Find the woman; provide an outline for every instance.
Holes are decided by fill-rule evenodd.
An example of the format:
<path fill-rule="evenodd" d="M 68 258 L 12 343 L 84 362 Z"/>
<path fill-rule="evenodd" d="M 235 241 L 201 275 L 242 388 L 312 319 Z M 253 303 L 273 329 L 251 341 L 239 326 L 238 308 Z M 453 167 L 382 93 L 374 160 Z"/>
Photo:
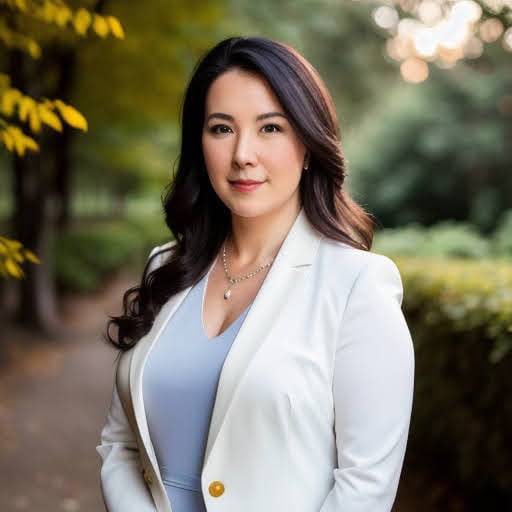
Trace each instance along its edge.
<path fill-rule="evenodd" d="M 370 253 L 373 226 L 369 217 L 343 190 L 345 168 L 334 105 L 323 83 L 310 64 L 289 46 L 261 38 L 231 38 L 220 43 L 199 62 L 186 92 L 182 115 L 182 147 L 177 173 L 165 201 L 166 220 L 177 241 L 157 249 L 151 257 L 140 285 L 124 294 L 124 314 L 111 320 L 110 340 L 121 352 L 111 406 L 98 451 L 104 459 L 101 474 L 104 501 L 109 512 L 242 512 L 385 512 L 392 508 L 404 455 L 411 411 L 413 383 L 413 354 L 410 336 L 400 308 L 402 288 L 398 271 L 390 259 Z"/>

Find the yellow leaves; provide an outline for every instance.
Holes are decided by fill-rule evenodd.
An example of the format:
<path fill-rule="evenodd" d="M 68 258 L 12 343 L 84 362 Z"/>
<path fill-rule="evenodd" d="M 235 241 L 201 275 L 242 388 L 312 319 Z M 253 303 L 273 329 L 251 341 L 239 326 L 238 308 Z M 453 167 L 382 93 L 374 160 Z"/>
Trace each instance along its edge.
<path fill-rule="evenodd" d="M 93 29 L 95 33 L 99 36 L 103 38 L 105 38 L 109 35 L 110 27 L 107 21 L 101 16 L 96 15 L 94 18 L 93 25 Z"/>
<path fill-rule="evenodd" d="M 38 265 L 40 262 L 39 258 L 31 251 L 24 247 L 21 242 L 0 236 L 0 275 L 4 278 L 13 277 L 19 279 L 23 277 L 24 273 L 21 265 L 27 261 Z"/>
<path fill-rule="evenodd" d="M 28 96 L 22 96 L 18 101 L 18 117 L 22 122 L 26 122 L 28 119 L 29 113 L 33 110 L 37 108 L 37 105 L 34 99 Z"/>
<path fill-rule="evenodd" d="M 32 58 L 37 59 L 41 56 L 41 48 L 39 44 L 34 40 L 28 40 L 27 43 L 27 49 Z"/>
<path fill-rule="evenodd" d="M 78 110 L 71 106 L 66 104 L 60 100 L 55 100 L 54 104 L 56 106 L 65 122 L 69 125 L 75 128 L 83 131 L 87 131 L 88 126 L 86 118 L 81 114 Z"/>
<path fill-rule="evenodd" d="M 20 13 L 25 17 L 34 19 L 49 24 L 53 24 L 62 29 L 69 28 L 82 37 L 86 37 L 90 31 L 103 39 L 110 35 L 119 39 L 124 39 L 124 31 L 118 19 L 112 16 L 104 16 L 94 13 L 84 6 L 74 10 L 63 0 L 29 0 L 0 0 L 0 5 L 9 12 Z M 41 57 L 41 47 L 36 39 L 12 28 L 0 18 L 0 40 L 10 47 L 15 47 L 27 52 L 35 59 Z"/>
<path fill-rule="evenodd" d="M 62 6 L 56 11 L 54 21 L 59 27 L 64 28 L 67 24 L 67 23 L 71 21 L 73 16 L 71 9 L 66 6 Z"/>
<path fill-rule="evenodd" d="M 27 150 L 38 151 L 39 147 L 36 141 L 29 136 L 25 135 L 19 127 L 12 125 L 6 125 L 2 128 L 0 128 L 0 138 L 9 152 L 15 151 L 19 156 L 23 157 Z"/>
<path fill-rule="evenodd" d="M 3 114 L 8 117 L 13 116 L 17 102 L 21 99 L 22 95 L 19 90 L 10 88 L 5 91 L 2 95 L 1 100 L 1 104 L 0 109 Z"/>
<path fill-rule="evenodd" d="M 82 36 L 85 36 L 90 26 L 92 21 L 92 17 L 90 12 L 83 8 L 79 8 L 76 12 L 73 17 L 73 25 L 76 33 Z"/>
<path fill-rule="evenodd" d="M 102 16 L 98 14 L 93 15 L 88 11 L 82 8 L 75 13 L 73 20 L 73 25 L 77 33 L 82 36 L 86 35 L 88 30 L 91 28 L 95 34 L 102 38 L 106 38 L 110 34 L 119 39 L 124 39 L 124 31 L 121 24 L 118 19 L 112 16 Z"/>
<path fill-rule="evenodd" d="M 58 116 L 45 104 L 40 104 L 37 109 L 41 121 L 56 131 L 62 132 L 63 128 L 62 123 Z"/>
<path fill-rule="evenodd" d="M 113 36 L 119 39 L 124 39 L 125 36 L 124 31 L 121 24 L 118 19 L 112 16 L 106 16 L 105 18 L 110 28 L 111 32 Z"/>
<path fill-rule="evenodd" d="M 87 132 L 87 120 L 77 109 L 59 99 L 55 100 L 44 99 L 38 102 L 34 98 L 22 94 L 19 90 L 9 87 L 10 83 L 7 75 L 0 74 L 0 118 L 11 118 L 16 116 L 19 121 L 27 125 L 31 133 L 36 134 L 41 132 L 43 125 L 59 132 L 63 132 L 63 122 L 72 127 Z M 24 134 L 18 126 L 2 121 L 0 125 L 0 139 L 9 151 L 15 151 L 18 155 L 23 156 L 27 150 L 37 151 L 39 147 L 34 139 Z"/>

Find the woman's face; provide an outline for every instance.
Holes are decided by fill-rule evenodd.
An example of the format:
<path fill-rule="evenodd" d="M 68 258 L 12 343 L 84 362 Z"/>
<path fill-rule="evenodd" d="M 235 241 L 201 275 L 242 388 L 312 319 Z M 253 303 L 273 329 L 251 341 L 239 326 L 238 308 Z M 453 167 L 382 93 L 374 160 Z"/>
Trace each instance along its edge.
<path fill-rule="evenodd" d="M 256 74 L 236 69 L 224 73 L 213 82 L 207 95 L 202 140 L 203 155 L 211 184 L 218 196 L 234 216 L 249 218 L 264 216 L 275 218 L 298 211 L 300 205 L 299 184 L 307 152 L 286 116 L 283 109 L 266 80 Z"/>

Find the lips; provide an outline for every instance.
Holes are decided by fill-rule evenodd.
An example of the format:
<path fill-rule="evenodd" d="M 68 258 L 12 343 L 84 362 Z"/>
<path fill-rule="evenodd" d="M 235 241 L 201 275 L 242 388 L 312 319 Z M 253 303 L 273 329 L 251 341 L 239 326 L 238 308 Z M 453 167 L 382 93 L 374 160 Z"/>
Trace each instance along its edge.
<path fill-rule="evenodd" d="M 254 180 L 244 180 L 241 179 L 237 180 L 230 180 L 230 185 L 238 191 L 246 193 L 251 192 L 255 190 L 261 186 L 265 182 Z"/>

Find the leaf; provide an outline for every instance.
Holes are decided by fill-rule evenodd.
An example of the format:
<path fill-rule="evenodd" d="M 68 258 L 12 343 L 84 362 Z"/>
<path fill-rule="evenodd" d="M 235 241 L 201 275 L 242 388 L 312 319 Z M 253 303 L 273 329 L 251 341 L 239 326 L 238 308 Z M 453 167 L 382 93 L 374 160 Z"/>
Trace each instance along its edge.
<path fill-rule="evenodd" d="M 24 142 L 23 134 L 22 133 L 20 129 L 19 134 L 17 131 L 11 130 L 11 133 L 13 137 L 14 141 L 14 149 L 18 155 L 23 157 L 25 153 L 26 146 Z"/>
<path fill-rule="evenodd" d="M 109 33 L 109 25 L 106 20 L 102 17 L 98 15 L 97 14 L 94 18 L 93 27 L 94 32 L 99 36 L 103 38 L 107 37 Z"/>
<path fill-rule="evenodd" d="M 60 27 L 64 27 L 72 18 L 72 13 L 70 9 L 66 6 L 62 6 L 57 8 L 58 9 L 56 13 L 55 14 L 55 20 L 56 24 Z"/>
<path fill-rule="evenodd" d="M 60 100 L 56 100 L 55 104 L 65 122 L 69 125 L 75 128 L 79 129 L 86 132 L 88 127 L 86 118 L 81 114 L 78 110 L 71 106 L 66 104 Z"/>
<path fill-rule="evenodd" d="M 18 240 L 6 239 L 4 238 L 3 240 L 4 242 L 11 251 L 17 251 L 23 247 L 23 244 L 19 241 Z"/>
<path fill-rule="evenodd" d="M 113 35 L 119 39 L 124 39 L 125 35 L 123 28 L 121 24 L 118 19 L 112 16 L 108 16 L 105 18 L 110 27 L 110 29 Z"/>
<path fill-rule="evenodd" d="M 11 88 L 4 92 L 1 98 L 1 110 L 4 115 L 8 117 L 12 116 L 14 113 L 16 104 L 22 96 L 21 92 L 16 89 Z"/>
<path fill-rule="evenodd" d="M 0 132 L 0 134 L 6 147 L 8 151 L 13 151 L 14 147 L 14 139 L 7 129 L 5 129 Z"/>
<path fill-rule="evenodd" d="M 31 251 L 27 249 L 24 249 L 24 255 L 27 260 L 31 262 L 36 264 L 40 264 L 40 259 Z"/>
<path fill-rule="evenodd" d="M 32 138 L 28 136 L 24 136 L 24 142 L 27 149 L 34 151 L 39 151 L 40 148 L 39 147 L 38 143 Z"/>
<path fill-rule="evenodd" d="M 34 133 L 39 133 L 41 129 L 41 119 L 38 114 L 38 111 L 35 109 L 29 112 L 29 122 L 30 130 Z"/>
<path fill-rule="evenodd" d="M 38 107 L 38 112 L 40 116 L 41 121 L 55 130 L 55 131 L 62 132 L 63 128 L 62 123 L 56 114 L 45 105 L 40 104 Z"/>
<path fill-rule="evenodd" d="M 27 49 L 29 53 L 32 58 L 36 59 L 40 58 L 41 54 L 41 48 L 39 44 L 34 40 L 29 40 L 27 44 Z"/>
<path fill-rule="evenodd" d="M 21 268 L 13 259 L 7 258 L 5 261 L 5 267 L 8 273 L 12 276 L 16 278 L 22 278 L 24 275 L 23 271 Z"/>
<path fill-rule="evenodd" d="M 8 89 L 10 86 L 10 76 L 4 73 L 0 73 L 0 90 L 3 89 Z"/>
<path fill-rule="evenodd" d="M 22 122 L 26 122 L 30 111 L 36 108 L 36 102 L 31 98 L 27 96 L 23 96 L 18 102 L 18 117 Z"/>
<path fill-rule="evenodd" d="M 90 12 L 83 8 L 81 8 L 76 11 L 73 21 L 73 24 L 76 32 L 80 35 L 85 35 L 91 24 L 92 18 Z"/>

